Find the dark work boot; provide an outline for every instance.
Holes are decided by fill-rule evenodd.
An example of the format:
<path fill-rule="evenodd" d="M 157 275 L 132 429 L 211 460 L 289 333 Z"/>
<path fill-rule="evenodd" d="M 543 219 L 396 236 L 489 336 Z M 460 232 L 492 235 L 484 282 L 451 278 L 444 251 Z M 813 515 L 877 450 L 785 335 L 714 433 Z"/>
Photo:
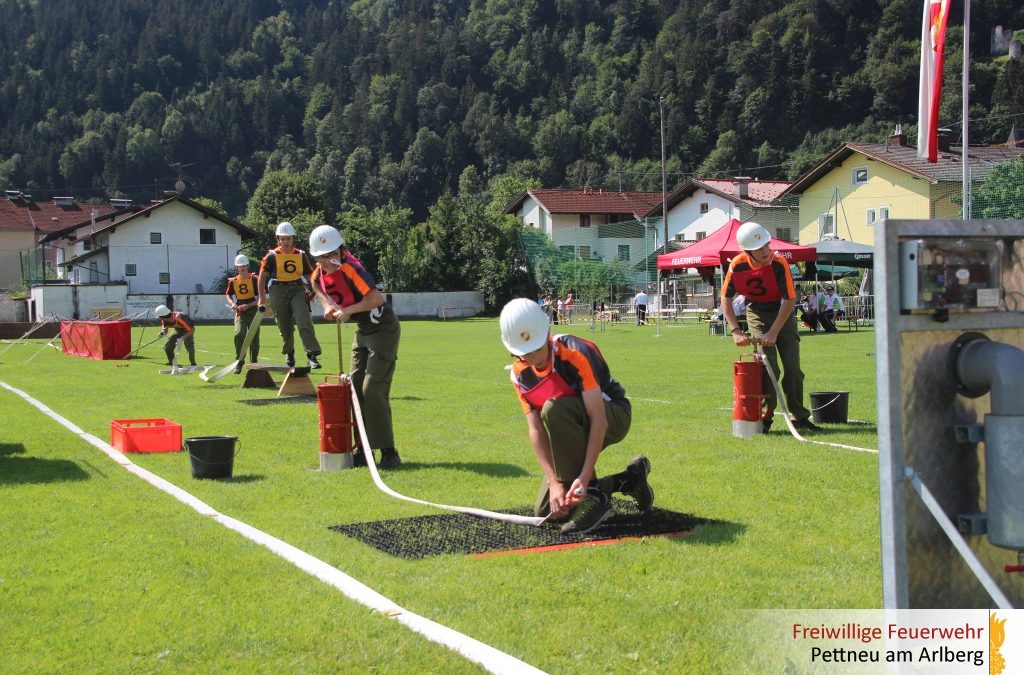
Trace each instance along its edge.
<path fill-rule="evenodd" d="M 321 368 L 321 364 L 318 362 L 317 358 L 318 354 L 311 352 L 307 352 L 307 364 L 310 369 L 317 369 Z"/>
<path fill-rule="evenodd" d="M 295 361 L 294 352 L 290 352 L 285 355 L 286 357 L 285 362 L 286 366 L 291 367 L 295 367 Z"/>
<path fill-rule="evenodd" d="M 397 468 L 401 463 L 401 459 L 395 448 L 384 448 L 381 452 L 381 459 L 379 463 L 379 468 L 390 469 Z"/>

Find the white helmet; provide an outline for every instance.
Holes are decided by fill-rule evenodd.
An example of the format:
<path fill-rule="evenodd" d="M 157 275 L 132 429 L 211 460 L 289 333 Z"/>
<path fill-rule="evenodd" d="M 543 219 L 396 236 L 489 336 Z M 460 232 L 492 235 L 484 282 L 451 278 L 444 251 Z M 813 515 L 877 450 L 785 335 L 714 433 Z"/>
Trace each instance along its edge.
<path fill-rule="evenodd" d="M 500 316 L 500 327 L 502 340 L 507 350 L 513 355 L 521 356 L 538 349 L 544 344 L 548 337 L 549 330 L 548 317 L 540 306 L 532 300 L 521 298 L 510 301 L 505 305 Z"/>
<path fill-rule="evenodd" d="M 746 222 L 738 228 L 736 235 L 737 242 L 741 248 L 748 251 L 757 250 L 770 242 L 772 238 L 767 229 L 755 222 Z"/>
<path fill-rule="evenodd" d="M 344 246 L 345 242 L 340 232 L 335 227 L 328 225 L 320 225 L 313 230 L 310 235 L 309 246 L 309 251 L 312 256 L 321 256 L 332 252 Z"/>
<path fill-rule="evenodd" d="M 234 264 L 236 267 L 241 266 L 248 266 L 250 263 L 248 257 L 243 254 L 238 254 L 234 260 Z"/>
<path fill-rule="evenodd" d="M 154 312 L 157 317 L 165 317 L 171 314 L 171 310 L 165 305 L 160 305 L 155 308 Z"/>
<path fill-rule="evenodd" d="M 277 227 L 275 233 L 276 236 L 295 236 L 295 229 L 293 225 L 289 222 L 285 221 L 280 223 Z"/>

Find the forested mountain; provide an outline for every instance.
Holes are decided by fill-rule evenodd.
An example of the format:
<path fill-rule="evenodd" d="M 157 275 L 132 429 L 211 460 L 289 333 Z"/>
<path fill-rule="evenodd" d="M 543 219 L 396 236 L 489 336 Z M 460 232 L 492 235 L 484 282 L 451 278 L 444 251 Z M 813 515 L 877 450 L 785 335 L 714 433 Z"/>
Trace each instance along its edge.
<path fill-rule="evenodd" d="M 190 192 L 217 200 L 233 215 L 242 215 L 265 173 L 282 170 L 311 179 L 323 192 L 329 216 L 361 206 L 370 210 L 392 203 L 420 223 L 445 192 L 457 193 L 464 168 L 485 181 L 509 175 L 551 186 L 660 189 L 659 97 L 663 97 L 671 187 L 691 174 L 744 173 L 767 178 L 796 175 L 843 139 L 880 140 L 899 122 L 912 132 L 916 112 L 921 0 L 239 0 L 2 0 L 0 9 L 0 184 L 46 195 L 49 190 L 81 197 L 121 195 L 144 199 L 173 186 L 182 163 Z M 990 0 L 972 5 L 972 42 L 979 57 L 972 64 L 972 141 L 1003 141 L 1024 104 L 1024 63 L 987 57 L 991 27 L 1024 28 L 1024 5 L 1018 0 Z M 954 2 L 948 44 L 942 124 L 960 121 L 961 8 Z"/>

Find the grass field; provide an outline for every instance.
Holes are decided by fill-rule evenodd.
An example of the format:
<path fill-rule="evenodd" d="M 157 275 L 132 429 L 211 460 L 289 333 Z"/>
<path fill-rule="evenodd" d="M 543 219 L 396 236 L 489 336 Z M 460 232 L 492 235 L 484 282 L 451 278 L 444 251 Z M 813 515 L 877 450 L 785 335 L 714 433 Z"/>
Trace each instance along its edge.
<path fill-rule="evenodd" d="M 26 392 L 92 434 L 107 439 L 110 419 L 166 417 L 182 424 L 185 436 L 236 434 L 243 443 L 230 481 L 196 481 L 185 453 L 133 455 L 129 458 L 228 515 L 268 532 L 348 573 L 408 609 L 553 673 L 575 668 L 613 672 L 738 672 L 746 658 L 730 630 L 743 608 L 876 608 L 881 602 L 876 455 L 800 443 L 779 430 L 747 441 L 731 437 L 731 364 L 741 350 L 697 325 L 664 328 L 612 325 L 603 333 L 580 324 L 567 330 L 596 341 L 634 404 L 633 427 L 626 441 L 603 452 L 598 471 L 615 472 L 639 452 L 650 457 L 657 506 L 711 520 L 687 538 L 660 538 L 542 553 L 477 558 L 448 554 L 414 561 L 399 559 L 327 529 L 332 525 L 433 514 L 435 510 L 389 498 L 374 487 L 365 469 L 320 474 L 316 404 L 275 399 L 271 390 L 240 389 L 238 375 L 210 384 L 191 376 L 157 375 L 164 357 L 158 343 L 128 362 L 92 361 L 45 349 L 25 365 L 46 341 L 14 346 L 0 357 L 0 380 Z M 371 611 L 131 475 L 18 397 L 0 389 L 0 672 L 210 672 L 477 672 L 479 667 Z M 496 319 L 405 323 L 393 393 L 397 443 L 405 464 L 383 477 L 397 492 L 426 500 L 497 510 L 531 506 L 540 477 L 506 370 Z M 876 448 L 874 331 L 802 336 L 805 391 L 849 390 L 851 424 L 833 426 L 812 438 Z M 200 364 L 230 362 L 231 328 L 200 325 L 196 335 Z M 333 325 L 320 325 L 324 372 L 337 372 L 338 358 Z M 276 360 L 281 341 L 273 325 L 263 327 L 263 358 Z M 345 360 L 352 332 L 345 327 Z"/>

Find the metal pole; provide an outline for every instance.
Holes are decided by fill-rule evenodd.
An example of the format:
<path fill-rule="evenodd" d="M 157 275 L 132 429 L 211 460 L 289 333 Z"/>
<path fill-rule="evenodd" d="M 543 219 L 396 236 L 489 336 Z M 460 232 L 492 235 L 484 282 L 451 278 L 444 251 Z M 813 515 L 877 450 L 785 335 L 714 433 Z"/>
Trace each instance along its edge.
<path fill-rule="evenodd" d="M 662 206 L 664 237 L 664 252 L 668 254 L 668 225 L 667 202 L 667 187 L 666 164 L 664 109 L 664 96 L 659 96 L 659 103 L 661 154 L 662 194 Z M 659 314 L 657 325 L 657 336 L 661 336 L 661 323 L 664 319 L 664 306 L 661 301 L 660 274 L 658 274 L 657 287 Z"/>
<path fill-rule="evenodd" d="M 668 226 L 667 203 L 667 187 L 666 164 L 665 133 L 663 105 L 665 97 L 661 96 L 659 102 L 661 149 L 662 199 L 664 234 L 664 252 L 668 254 Z"/>
<path fill-rule="evenodd" d="M 963 219 L 967 220 L 971 218 L 970 188 L 969 177 L 968 154 L 969 79 L 970 19 L 970 0 L 964 0 L 963 53 L 962 86 L 962 192 L 963 207 L 962 211 Z"/>

